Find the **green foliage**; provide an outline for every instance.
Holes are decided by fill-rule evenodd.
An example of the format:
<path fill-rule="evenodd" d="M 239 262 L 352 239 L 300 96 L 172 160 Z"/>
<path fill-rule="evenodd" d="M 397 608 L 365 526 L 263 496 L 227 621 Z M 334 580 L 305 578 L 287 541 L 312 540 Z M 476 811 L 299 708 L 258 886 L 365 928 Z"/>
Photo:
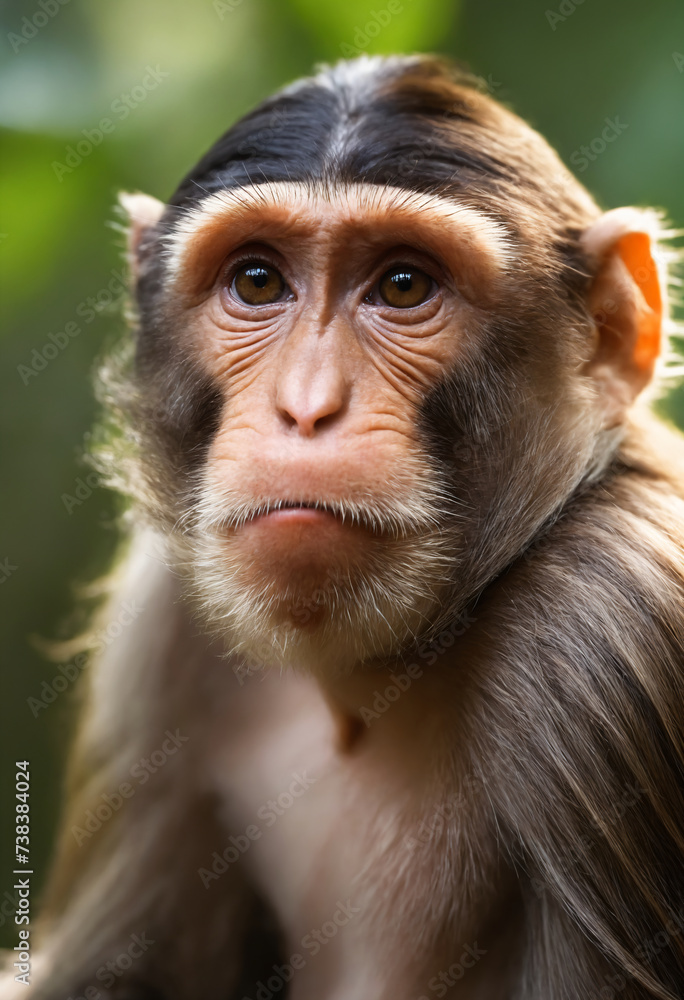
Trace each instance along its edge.
<path fill-rule="evenodd" d="M 458 5 L 451 0 L 381 0 L 372 7 L 367 0 L 351 0 L 343 4 L 324 4 L 314 0 L 291 0 L 291 6 L 301 18 L 314 38 L 323 57 L 332 60 L 342 57 L 347 58 L 363 54 L 390 54 L 396 52 L 429 51 L 443 42 L 446 29 L 451 25 Z"/>

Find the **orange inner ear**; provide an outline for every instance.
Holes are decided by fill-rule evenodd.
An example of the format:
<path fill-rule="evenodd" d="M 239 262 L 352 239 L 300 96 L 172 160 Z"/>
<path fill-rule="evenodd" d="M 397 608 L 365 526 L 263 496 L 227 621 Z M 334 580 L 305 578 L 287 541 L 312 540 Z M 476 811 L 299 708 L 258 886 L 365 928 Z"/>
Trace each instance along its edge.
<path fill-rule="evenodd" d="M 633 351 L 633 363 L 640 370 L 650 372 L 660 351 L 663 308 L 658 272 L 650 252 L 651 242 L 647 233 L 632 232 L 626 234 L 617 241 L 616 249 L 641 294 L 638 298 L 637 340 Z"/>

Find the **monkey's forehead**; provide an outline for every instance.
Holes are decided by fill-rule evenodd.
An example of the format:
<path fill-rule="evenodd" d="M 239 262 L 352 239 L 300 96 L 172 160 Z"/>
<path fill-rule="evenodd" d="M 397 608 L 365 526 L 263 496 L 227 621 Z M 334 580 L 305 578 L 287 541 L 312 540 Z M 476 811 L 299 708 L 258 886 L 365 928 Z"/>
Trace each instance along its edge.
<path fill-rule="evenodd" d="M 166 238 L 166 272 L 169 280 L 176 283 L 186 276 L 196 275 L 202 263 L 231 248 L 254 239 L 321 239 L 326 232 L 340 238 L 357 238 L 367 244 L 408 243 L 449 258 L 455 256 L 493 278 L 507 270 L 514 256 L 514 240 L 504 224 L 475 207 L 435 195 L 365 183 L 334 183 L 270 182 L 217 192 L 209 196 L 180 218 Z"/>

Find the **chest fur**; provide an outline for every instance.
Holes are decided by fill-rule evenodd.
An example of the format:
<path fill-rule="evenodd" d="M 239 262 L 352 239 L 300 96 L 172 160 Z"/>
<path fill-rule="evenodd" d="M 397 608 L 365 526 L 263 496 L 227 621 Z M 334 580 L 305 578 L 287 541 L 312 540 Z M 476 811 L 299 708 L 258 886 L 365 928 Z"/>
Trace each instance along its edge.
<path fill-rule="evenodd" d="M 449 748 L 444 720 L 405 695 L 388 709 L 348 724 L 344 711 L 333 708 L 312 679 L 261 673 L 239 686 L 213 735 L 211 782 L 220 795 L 227 840 L 213 856 L 218 869 L 240 861 L 275 912 L 285 935 L 288 967 L 293 968 L 292 997 L 300 998 L 413 997 L 430 994 L 429 983 L 464 957 L 463 969 L 473 967 L 484 946 L 478 941 L 480 908 L 472 908 L 473 897 L 482 897 L 483 909 L 497 876 L 496 850 L 485 827 L 474 832 L 476 784 Z M 376 704 L 372 682 L 368 690 L 368 706 Z M 461 986 L 454 996 L 472 995 Z"/>

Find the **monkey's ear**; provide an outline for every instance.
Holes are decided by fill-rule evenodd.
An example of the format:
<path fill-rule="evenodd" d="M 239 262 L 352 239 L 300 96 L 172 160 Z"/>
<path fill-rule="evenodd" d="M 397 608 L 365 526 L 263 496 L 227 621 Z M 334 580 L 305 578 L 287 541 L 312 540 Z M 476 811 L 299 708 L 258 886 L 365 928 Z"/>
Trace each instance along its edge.
<path fill-rule="evenodd" d="M 127 256 L 133 278 L 137 278 L 140 261 L 140 250 L 145 235 L 159 220 L 166 206 L 161 202 L 153 197 L 140 193 L 132 193 L 120 192 L 118 200 L 128 219 L 127 234 Z"/>
<path fill-rule="evenodd" d="M 661 349 L 666 281 L 661 259 L 658 267 L 657 242 L 660 232 L 660 224 L 656 213 L 630 208 L 621 208 L 605 213 L 583 236 L 583 244 L 596 268 L 596 275 L 589 294 L 589 308 L 595 321 L 597 334 L 594 353 L 586 368 L 600 385 L 605 406 L 607 427 L 622 421 L 629 406 L 652 379 Z"/>

